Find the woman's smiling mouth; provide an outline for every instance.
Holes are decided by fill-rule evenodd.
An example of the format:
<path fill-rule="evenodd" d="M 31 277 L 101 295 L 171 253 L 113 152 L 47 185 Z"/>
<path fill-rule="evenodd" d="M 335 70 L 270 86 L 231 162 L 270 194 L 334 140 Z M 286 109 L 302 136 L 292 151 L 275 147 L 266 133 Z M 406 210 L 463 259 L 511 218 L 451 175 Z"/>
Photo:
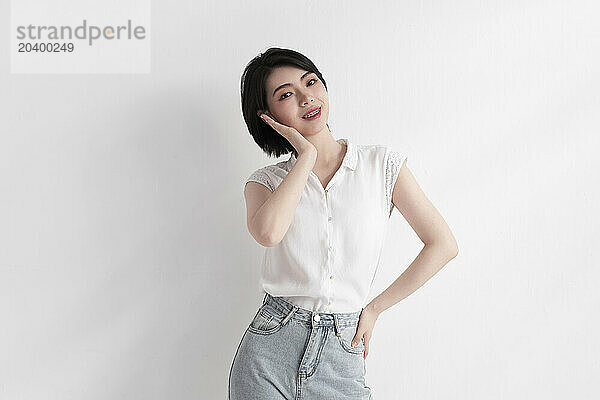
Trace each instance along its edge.
<path fill-rule="evenodd" d="M 319 118 L 321 114 L 321 107 L 318 107 L 317 109 L 304 115 L 302 118 L 308 120 L 313 120 Z"/>

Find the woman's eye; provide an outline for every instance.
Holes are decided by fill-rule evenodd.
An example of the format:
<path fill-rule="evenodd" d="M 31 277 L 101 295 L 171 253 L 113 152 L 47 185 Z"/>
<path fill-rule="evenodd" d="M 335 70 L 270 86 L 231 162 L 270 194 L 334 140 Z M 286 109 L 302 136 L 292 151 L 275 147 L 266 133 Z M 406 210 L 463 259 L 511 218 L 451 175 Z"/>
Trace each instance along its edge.
<path fill-rule="evenodd" d="M 315 84 L 313 83 L 314 84 L 310 84 L 311 81 L 315 81 L 316 84 L 317 80 L 318 79 L 313 78 L 312 77 L 307 85 L 307 86 L 311 86 Z M 289 93 L 291 94 L 291 92 L 285 92 L 287 93 L 285 93 L 279 98 L 284 99 L 285 99 L 289 97 L 290 96 L 285 96 Z"/>

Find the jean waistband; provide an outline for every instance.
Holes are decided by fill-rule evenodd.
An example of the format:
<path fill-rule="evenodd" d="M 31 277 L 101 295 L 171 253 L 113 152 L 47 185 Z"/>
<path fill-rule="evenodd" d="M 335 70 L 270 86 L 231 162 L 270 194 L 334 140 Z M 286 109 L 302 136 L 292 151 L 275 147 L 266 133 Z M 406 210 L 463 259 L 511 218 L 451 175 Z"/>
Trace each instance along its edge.
<path fill-rule="evenodd" d="M 336 321 L 338 325 L 357 325 L 362 311 L 360 311 L 349 313 L 331 313 L 317 312 L 302 308 L 291 303 L 281 297 L 275 297 L 266 292 L 263 301 L 263 305 L 266 304 L 296 320 L 301 321 L 315 325 L 321 325 L 325 326 L 329 325 L 333 326 Z"/>

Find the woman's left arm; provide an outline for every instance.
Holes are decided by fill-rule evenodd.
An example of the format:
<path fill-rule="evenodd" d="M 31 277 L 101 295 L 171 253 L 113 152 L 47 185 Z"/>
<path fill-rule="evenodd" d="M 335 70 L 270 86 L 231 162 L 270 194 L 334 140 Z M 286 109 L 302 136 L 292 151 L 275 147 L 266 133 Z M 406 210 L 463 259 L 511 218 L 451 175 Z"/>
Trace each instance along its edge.
<path fill-rule="evenodd" d="M 414 260 L 402 274 L 384 291 L 372 300 L 362 311 L 357 332 L 352 343 L 358 343 L 364 335 L 365 357 L 368 353 L 368 345 L 376 319 L 384 311 L 408 296 L 419 288 L 458 254 L 458 246 L 454 236 L 443 218 L 421 189 L 405 162 L 400 169 L 393 189 L 392 202 L 416 233 L 425 245 Z"/>

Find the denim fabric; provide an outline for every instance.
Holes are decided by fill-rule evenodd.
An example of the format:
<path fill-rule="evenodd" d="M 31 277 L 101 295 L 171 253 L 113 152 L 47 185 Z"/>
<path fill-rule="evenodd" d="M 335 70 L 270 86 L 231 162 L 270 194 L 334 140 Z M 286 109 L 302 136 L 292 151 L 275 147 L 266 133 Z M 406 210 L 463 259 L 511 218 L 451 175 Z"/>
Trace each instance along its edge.
<path fill-rule="evenodd" d="M 280 297 L 274 297 L 266 293 L 263 302 L 247 328 L 239 344 L 230 369 L 228 393 L 228 400 L 324 400 L 346 400 L 350 399 L 372 400 L 371 390 L 365 383 L 366 366 L 364 356 L 364 343 L 362 339 L 354 348 L 350 344 L 355 335 L 361 311 L 350 313 L 319 313 L 298 307 Z"/>

